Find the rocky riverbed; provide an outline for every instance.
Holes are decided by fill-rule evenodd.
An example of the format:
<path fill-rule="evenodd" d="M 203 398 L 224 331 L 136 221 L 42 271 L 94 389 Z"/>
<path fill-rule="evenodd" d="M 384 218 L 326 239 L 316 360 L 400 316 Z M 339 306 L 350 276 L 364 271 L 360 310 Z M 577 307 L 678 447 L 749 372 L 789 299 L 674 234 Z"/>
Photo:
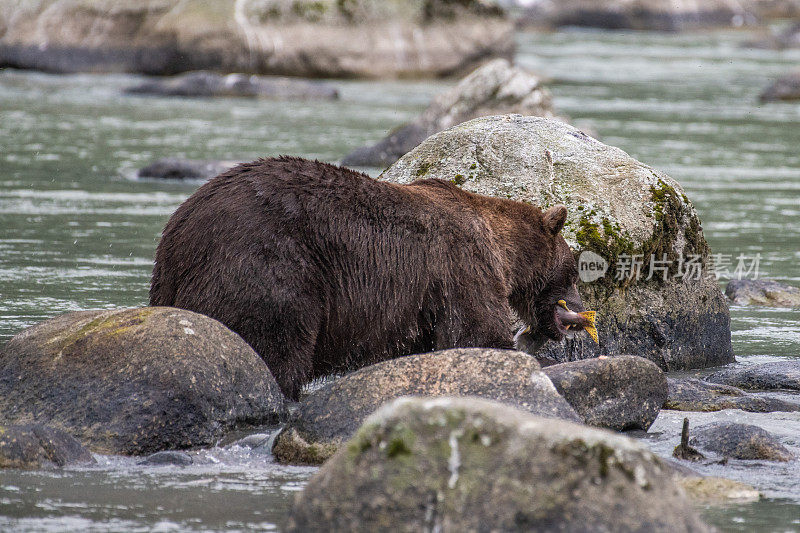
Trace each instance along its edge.
<path fill-rule="evenodd" d="M 170 104 L 159 98 L 120 100 L 120 90 L 138 79 L 127 77 L 51 77 L 3 72 L 2 108 L 19 130 L 2 130 L 7 147 L 0 215 L 19 238 L 1 240 L 3 288 L 10 296 L 0 323 L 5 339 L 46 318 L 71 310 L 139 304 L 151 264 L 152 246 L 164 219 L 197 184 L 132 182 L 120 176 L 158 156 L 178 153 L 196 159 L 249 157 L 300 145 L 304 155 L 334 160 L 352 148 L 378 138 L 393 125 L 413 119 L 444 87 L 437 83 L 385 83 L 374 93 L 359 82 L 344 82 L 340 103 L 303 103 L 282 115 L 282 105 L 235 101 Z M 591 36 L 591 48 L 607 61 L 582 63 L 562 34 L 535 40 L 536 53 L 520 57 L 528 69 L 555 74 L 559 111 L 594 122 L 606 145 L 619 146 L 636 159 L 662 169 L 679 182 L 702 219 L 704 234 L 714 253 L 734 254 L 742 243 L 763 253 L 761 268 L 767 276 L 796 285 L 791 272 L 795 209 L 781 199 L 793 191 L 791 165 L 794 154 L 792 107 L 751 109 L 765 73 L 784 68 L 763 56 L 739 56 L 734 44 L 742 36 L 716 37 Z M 277 466 L 268 451 L 274 432 L 266 426 L 242 442 L 236 434 L 216 443 L 170 455 L 128 457 L 95 453 L 96 464 L 47 469 L 4 471 L 2 484 L 2 527 L 18 530 L 54 529 L 65 524 L 77 529 L 113 528 L 268 529 L 283 525 L 294 497 L 315 469 Z M 765 494 L 763 500 L 752 503 L 752 489 L 725 489 L 736 503 L 702 510 L 705 518 L 727 530 L 768 531 L 791 528 L 796 512 L 796 464 L 720 458 L 703 448 L 709 462 L 687 465 L 698 472 L 739 480 Z M 753 307 L 736 304 L 731 306 L 732 341 L 742 367 L 796 356 L 796 311 L 780 307 Z M 690 434 L 704 425 L 725 421 L 761 427 L 797 456 L 797 420 L 794 412 L 751 413 L 728 409 L 709 413 L 662 410 L 646 434 L 638 434 L 660 456 L 667 459 L 678 442 L 683 417 L 690 417 Z M 682 65 L 654 60 L 649 69 L 619 68 L 649 58 L 716 44 L 718 54 L 732 54 L 737 61 L 719 63 L 700 53 Z M 682 80 L 680 92 L 673 93 L 674 70 L 696 61 L 703 66 L 696 76 Z M 749 395 L 797 403 L 793 392 L 738 389 Z M 730 133 L 730 117 L 748 117 L 754 112 L 765 121 Z M 706 378 L 704 373 L 671 376 L 673 379 Z M 619 82 L 627 76 L 647 76 L 643 82 Z M 697 94 L 714 94 L 705 105 Z M 447 485 L 452 474 L 448 468 L 442 481 Z M 99 117 L 88 120 L 87 108 Z"/>

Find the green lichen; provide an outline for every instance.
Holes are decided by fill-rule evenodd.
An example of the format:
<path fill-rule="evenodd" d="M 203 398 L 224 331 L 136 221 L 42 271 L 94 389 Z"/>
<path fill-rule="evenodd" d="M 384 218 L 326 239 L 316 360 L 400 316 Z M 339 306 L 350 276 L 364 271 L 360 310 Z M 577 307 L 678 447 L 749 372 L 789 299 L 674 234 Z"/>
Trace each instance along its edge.
<path fill-rule="evenodd" d="M 645 279 L 650 275 L 649 268 L 651 256 L 657 261 L 666 261 L 667 280 L 678 274 L 681 263 L 675 249 L 676 240 L 682 231 L 685 241 L 685 245 L 682 251 L 684 260 L 691 255 L 698 255 L 704 263 L 709 253 L 699 221 L 692 211 L 688 199 L 663 180 L 659 179 L 656 185 L 650 187 L 654 224 L 652 236 L 640 245 L 635 245 L 618 224 L 605 217 L 598 218 L 597 212 L 593 209 L 587 214 L 583 214 L 578 222 L 579 226 L 575 233 L 576 240 L 581 250 L 591 250 L 605 258 L 613 270 L 622 256 L 640 256 L 641 262 L 639 282 L 664 283 L 664 273 L 656 270 L 650 280 Z M 605 276 L 595 283 L 609 289 L 626 287 L 637 280 L 631 275 L 619 280 L 612 276 Z M 689 219 L 685 229 L 683 221 Z"/>
<path fill-rule="evenodd" d="M 59 352 L 68 352 L 76 344 L 89 337 L 106 336 L 118 336 L 127 333 L 137 326 L 143 323 L 152 314 L 156 311 L 154 308 L 143 308 L 134 312 L 120 313 L 115 313 L 108 316 L 101 316 L 92 320 L 74 332 L 65 337 L 55 337 L 48 342 L 55 345 L 55 349 Z"/>
<path fill-rule="evenodd" d="M 466 182 L 466 178 L 461 174 L 456 174 L 452 180 L 450 182 L 458 186 L 464 185 L 462 184 Z"/>
<path fill-rule="evenodd" d="M 415 435 L 409 428 L 401 428 L 400 430 L 395 432 L 387 442 L 385 450 L 388 458 L 393 459 L 398 458 L 402 456 L 411 455 L 412 446 L 415 440 Z"/>
<path fill-rule="evenodd" d="M 415 174 L 417 178 L 420 178 L 427 174 L 430 169 L 431 165 L 431 164 L 427 162 L 424 162 L 420 164 L 420 165 L 417 169 Z"/>
<path fill-rule="evenodd" d="M 605 446 L 598 446 L 597 452 L 599 464 L 599 469 L 601 477 L 607 477 L 609 473 L 610 469 L 609 464 L 609 459 L 614 456 L 614 451 L 612 448 Z"/>
<path fill-rule="evenodd" d="M 372 448 L 373 444 L 370 439 L 363 435 L 364 432 L 360 431 L 356 438 L 351 440 L 347 447 L 348 454 L 352 457 L 360 455 Z"/>
<path fill-rule="evenodd" d="M 621 461 L 616 458 L 616 449 L 603 442 L 597 442 L 592 444 L 588 444 L 582 439 L 578 438 L 573 440 L 561 443 L 553 448 L 553 451 L 566 458 L 579 462 L 582 466 L 586 467 L 587 474 L 591 475 L 592 469 L 596 468 L 599 475 L 605 478 L 612 472 L 612 467 L 617 469 L 631 481 L 635 481 L 635 472 L 630 466 Z"/>
<path fill-rule="evenodd" d="M 686 243 L 682 251 L 684 259 L 691 255 L 698 255 L 701 259 L 701 263 L 705 264 L 709 251 L 707 244 L 703 236 L 699 220 L 691 211 L 689 201 L 683 193 L 679 195 L 675 189 L 660 178 L 657 185 L 650 188 L 656 224 L 652 236 L 642 247 L 642 252 L 645 258 L 649 259 L 651 255 L 660 261 L 664 256 L 669 261 L 670 269 L 668 275 L 672 276 L 676 274 L 680 265 L 679 258 L 674 250 L 675 241 L 680 231 L 680 221 L 687 217 L 689 221 L 688 226 L 683 231 Z M 661 281 L 660 276 L 657 281 Z"/>
<path fill-rule="evenodd" d="M 328 8 L 328 3 L 321 1 L 310 1 L 296 0 L 292 7 L 292 12 L 297 16 L 305 20 L 313 22 L 321 20 L 324 16 Z"/>
<path fill-rule="evenodd" d="M 633 255 L 635 251 L 635 245 L 624 233 L 618 225 L 613 223 L 607 218 L 603 217 L 599 224 L 591 221 L 592 212 L 587 216 L 582 216 L 578 222 L 578 228 L 575 233 L 575 237 L 580 249 L 593 251 L 608 261 L 609 265 L 615 266 L 622 255 Z M 625 286 L 632 280 L 616 280 L 613 275 L 608 275 L 597 280 L 596 284 L 605 286 L 610 289 L 620 285 Z"/>

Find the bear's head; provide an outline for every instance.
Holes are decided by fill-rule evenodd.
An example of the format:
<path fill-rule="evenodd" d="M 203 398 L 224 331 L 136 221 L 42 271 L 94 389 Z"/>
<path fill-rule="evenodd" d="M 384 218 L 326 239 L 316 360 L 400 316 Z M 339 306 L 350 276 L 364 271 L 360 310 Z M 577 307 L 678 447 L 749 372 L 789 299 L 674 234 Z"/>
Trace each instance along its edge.
<path fill-rule="evenodd" d="M 527 326 L 517 335 L 516 340 L 529 351 L 533 351 L 549 340 L 559 341 L 578 332 L 590 323 L 581 313 L 585 311 L 577 286 L 578 272 L 575 258 L 566 241 L 560 233 L 566 221 L 567 209 L 561 204 L 542 212 L 537 210 L 526 225 L 528 234 L 521 254 L 523 261 L 518 266 L 516 289 L 512 293 L 510 302 Z M 524 342 L 519 342 L 521 334 L 525 336 Z"/>

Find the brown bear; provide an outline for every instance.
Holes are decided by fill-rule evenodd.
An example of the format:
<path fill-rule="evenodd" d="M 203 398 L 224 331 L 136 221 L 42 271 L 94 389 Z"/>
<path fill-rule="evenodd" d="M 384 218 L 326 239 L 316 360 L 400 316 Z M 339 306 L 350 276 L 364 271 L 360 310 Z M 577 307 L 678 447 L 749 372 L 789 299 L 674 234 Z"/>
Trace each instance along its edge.
<path fill-rule="evenodd" d="M 150 305 L 179 307 L 211 316 L 242 336 L 265 360 L 287 397 L 296 399 L 303 385 L 317 377 L 346 371 L 399 356 L 457 347 L 513 348 L 512 310 L 531 327 L 533 338 L 562 340 L 570 325 L 581 325 L 583 307 L 576 287 L 577 269 L 573 255 L 560 232 L 566 220 L 566 208 L 558 205 L 545 211 L 521 202 L 473 194 L 440 179 L 426 179 L 403 185 L 379 181 L 350 169 L 298 158 L 280 157 L 242 164 L 202 185 L 169 219 L 157 249 L 150 293 Z M 560 299 L 568 302 L 569 312 L 556 304 Z"/>

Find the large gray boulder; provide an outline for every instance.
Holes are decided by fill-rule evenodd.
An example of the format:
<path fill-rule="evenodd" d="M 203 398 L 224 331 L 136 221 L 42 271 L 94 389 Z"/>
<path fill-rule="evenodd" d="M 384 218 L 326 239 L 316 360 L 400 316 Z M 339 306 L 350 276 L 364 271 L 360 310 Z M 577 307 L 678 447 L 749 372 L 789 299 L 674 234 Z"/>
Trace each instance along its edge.
<path fill-rule="evenodd" d="M 647 430 L 655 420 L 667 396 L 667 383 L 665 375 L 652 361 L 636 356 L 617 356 L 596 358 L 553 365 L 543 369 L 556 388 L 584 420 L 586 424 L 621 431 L 634 429 Z"/>
<path fill-rule="evenodd" d="M 548 117 L 554 117 L 550 93 L 543 85 L 541 78 L 520 68 L 501 58 L 490 62 L 474 71 L 450 89 L 438 95 L 423 113 L 411 122 L 398 128 L 376 144 L 359 148 L 343 158 L 341 163 L 346 166 L 362 166 L 385 167 L 391 164 L 433 134 L 465 121 L 481 116 L 512 113 Z"/>
<path fill-rule="evenodd" d="M 451 181 L 472 192 L 523 201 L 543 207 L 565 204 L 569 211 L 563 234 L 575 253 L 592 252 L 595 262 L 605 263 L 609 270 L 595 280 L 579 285 L 585 308 L 596 310 L 600 343 L 599 347 L 586 335 L 580 334 L 562 344 L 548 343 L 536 355 L 564 362 L 597 356 L 630 353 L 651 359 L 665 370 L 718 366 L 733 361 L 730 334 L 730 316 L 725 298 L 714 278 L 706 275 L 709 271 L 710 255 L 697 213 L 678 183 L 663 173 L 637 161 L 618 148 L 610 147 L 557 120 L 511 115 L 478 118 L 433 135 L 386 170 L 379 179 L 405 184 L 419 178 L 438 178 Z M 649 268 L 644 265 L 638 278 L 617 264 L 632 264 L 635 256 L 648 266 L 652 255 L 659 262 L 666 256 L 665 271 L 654 269 L 654 275 L 648 280 Z M 685 266 L 691 261 L 701 269 L 697 280 L 694 270 Z M 582 274 L 587 281 L 591 272 L 585 269 Z"/>
<path fill-rule="evenodd" d="M 369 366 L 347 375 L 314 391 L 301 402 L 286 430 L 278 436 L 272 452 L 280 462 L 295 464 L 320 464 L 333 454 L 342 443 L 351 437 L 366 418 L 382 405 L 401 396 L 415 395 L 430 396 L 472 396 L 496 400 L 542 416 L 554 417 L 578 422 L 582 420 L 558 392 L 532 356 L 518 351 L 474 348 L 462 348 L 403 357 Z"/>
<path fill-rule="evenodd" d="M 240 337 L 215 320 L 185 310 L 161 307 L 139 309 L 73 312 L 48 320 L 13 337 L 0 351 L 0 424 L 21 424 L 42 423 L 66 429 L 94 452 L 141 455 L 167 449 L 186 448 L 212 444 L 237 425 L 276 422 L 284 407 L 284 399 L 266 364 Z"/>
<path fill-rule="evenodd" d="M 694 0 L 608 0 L 600 2 L 596 0 L 537 0 L 527 3 L 520 16 L 522 25 L 552 28 L 566 26 L 573 26 L 599 28 L 614 30 L 631 30 L 679 31 L 715 27 L 738 27 L 748 24 L 754 24 L 758 21 L 753 8 L 737 0 L 705 0 L 701 2 Z"/>
<path fill-rule="evenodd" d="M 0 468 L 37 469 L 47 466 L 55 466 L 60 467 L 94 463 L 95 461 L 90 452 L 73 437 L 62 430 L 39 424 L 21 425 L 0 426 Z"/>
<path fill-rule="evenodd" d="M 45 0 L 34 2 L 0 2 L 0 68 L 7 66 L 59 72 L 137 72 L 162 75 L 194 70 L 207 70 L 317 77 L 368 77 L 439 76 L 468 71 L 489 57 L 510 57 L 514 51 L 513 25 L 496 6 L 483 0 L 312 0 L 150 0 L 141 3 L 122 0 Z"/>
<path fill-rule="evenodd" d="M 474 398 L 400 399 L 382 408 L 365 422 L 355 436 L 322 467 L 298 496 L 290 513 L 287 531 L 535 531 L 598 532 L 605 531 L 698 532 L 710 530 L 700 519 L 672 478 L 671 469 L 642 445 L 628 438 L 573 423 L 538 417 L 503 404 Z"/>

